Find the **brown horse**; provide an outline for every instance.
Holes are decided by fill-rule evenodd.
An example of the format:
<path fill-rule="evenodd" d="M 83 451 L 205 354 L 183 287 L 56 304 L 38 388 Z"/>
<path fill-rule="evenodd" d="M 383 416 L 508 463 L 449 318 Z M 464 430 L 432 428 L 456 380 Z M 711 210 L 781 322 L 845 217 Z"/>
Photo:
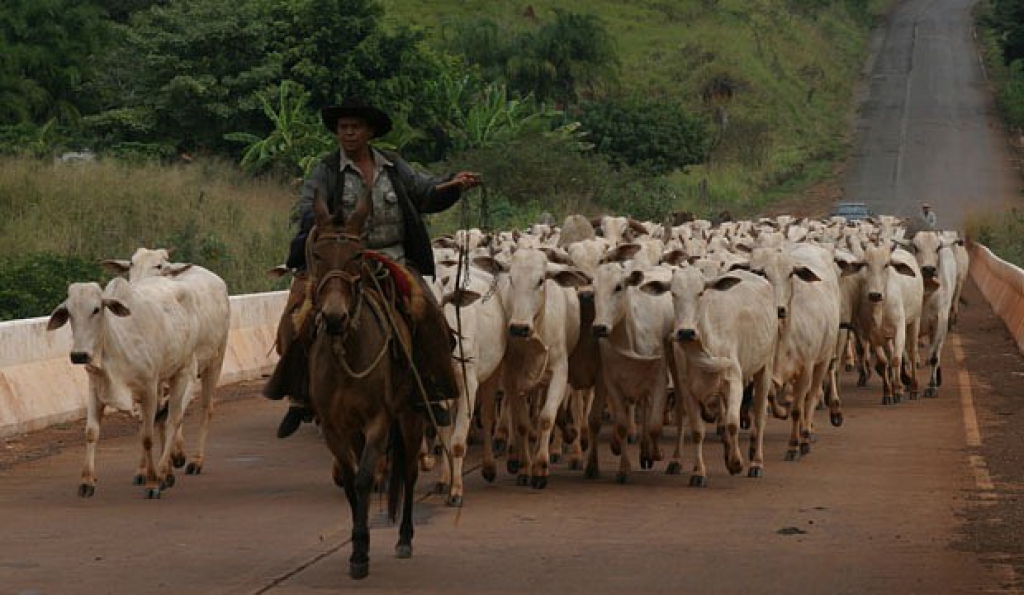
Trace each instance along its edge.
<path fill-rule="evenodd" d="M 410 365 L 405 355 L 410 348 L 411 333 L 407 323 L 397 312 L 393 300 L 380 292 L 371 260 L 365 256 L 362 234 L 369 209 L 357 209 L 341 227 L 319 196 L 315 201 L 316 225 L 307 242 L 307 261 L 310 265 L 312 309 L 316 330 L 309 356 L 310 398 L 319 418 L 325 440 L 334 457 L 334 481 L 343 487 L 351 508 L 353 553 L 350 558 L 350 577 L 361 580 L 369 571 L 369 541 L 368 510 L 376 466 L 390 449 L 391 467 L 388 489 L 389 515 L 394 522 L 400 498 L 403 504 L 396 555 L 400 558 L 411 558 L 413 533 L 412 510 L 418 467 L 415 455 L 424 436 L 423 418 L 412 410 L 410 391 L 415 389 L 408 372 Z"/>

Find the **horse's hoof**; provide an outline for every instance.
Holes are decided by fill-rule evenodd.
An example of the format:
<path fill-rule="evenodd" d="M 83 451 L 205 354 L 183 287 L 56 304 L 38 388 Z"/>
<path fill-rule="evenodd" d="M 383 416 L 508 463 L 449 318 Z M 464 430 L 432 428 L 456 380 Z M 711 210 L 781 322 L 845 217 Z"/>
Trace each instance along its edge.
<path fill-rule="evenodd" d="M 132 484 L 138 486 L 146 484 L 146 479 L 144 475 L 138 474 L 133 477 Z"/>
<path fill-rule="evenodd" d="M 95 486 L 93 485 L 83 483 L 79 486 L 78 491 L 78 496 L 82 498 L 89 498 L 93 496 L 95 492 Z"/>
<path fill-rule="evenodd" d="M 546 489 L 548 482 L 548 476 L 533 476 L 531 482 L 531 486 L 535 489 Z"/>
<path fill-rule="evenodd" d="M 184 467 L 187 461 L 185 454 L 173 454 L 171 457 L 171 461 L 174 468 L 180 468 Z"/>
<path fill-rule="evenodd" d="M 706 476 L 695 475 L 691 475 L 689 482 L 689 487 L 695 487 L 704 488 L 708 487 L 708 480 Z"/>
<path fill-rule="evenodd" d="M 750 478 L 763 478 L 763 468 L 759 467 L 753 467 L 753 466 L 749 468 L 747 476 Z"/>
<path fill-rule="evenodd" d="M 161 499 L 161 492 L 160 488 L 147 488 L 145 491 L 146 499 Z"/>
<path fill-rule="evenodd" d="M 617 472 L 615 479 L 616 483 L 623 485 L 627 484 L 629 480 L 629 474 L 624 472 Z"/>
<path fill-rule="evenodd" d="M 447 507 L 457 508 L 461 508 L 463 504 L 463 497 L 460 495 L 452 495 L 447 498 L 446 503 Z"/>
<path fill-rule="evenodd" d="M 396 558 L 403 559 L 408 559 L 412 557 L 413 550 L 411 544 L 398 544 L 395 549 L 396 554 Z"/>
<path fill-rule="evenodd" d="M 521 474 L 517 476 L 517 486 L 524 487 L 529 486 L 531 479 L 529 475 Z"/>
<path fill-rule="evenodd" d="M 682 468 L 681 464 L 677 461 L 672 461 L 667 465 L 666 470 L 666 474 L 671 475 L 677 475 L 681 474 Z"/>
<path fill-rule="evenodd" d="M 496 469 L 489 467 L 483 467 L 481 470 L 482 477 L 489 483 L 493 483 L 496 478 Z"/>
<path fill-rule="evenodd" d="M 791 450 L 787 450 L 785 457 L 785 461 L 798 461 L 800 457 L 798 450 L 794 449 L 789 449 Z"/>
<path fill-rule="evenodd" d="M 164 479 L 161 482 L 160 486 L 161 490 L 165 490 L 174 487 L 176 480 L 175 476 L 171 473 L 168 473 Z"/>
<path fill-rule="evenodd" d="M 938 396 L 938 392 L 936 387 L 930 386 L 925 389 L 924 394 L 924 398 L 934 398 Z"/>
<path fill-rule="evenodd" d="M 584 470 L 584 474 L 585 478 L 590 479 L 597 479 L 599 476 L 599 469 L 597 465 L 592 465 L 588 464 Z"/>
<path fill-rule="evenodd" d="M 556 464 L 560 462 L 561 460 L 561 454 L 559 453 L 552 453 L 548 456 L 551 464 Z"/>
<path fill-rule="evenodd" d="M 202 471 L 202 465 L 194 462 L 189 462 L 186 468 L 186 475 L 200 475 Z"/>
<path fill-rule="evenodd" d="M 810 453 L 811 451 L 811 444 L 809 443 L 801 443 L 800 446 L 800 451 L 801 455 L 806 455 Z"/>
<path fill-rule="evenodd" d="M 520 461 L 512 459 L 508 459 L 507 462 L 507 470 L 509 474 L 518 474 L 521 466 Z"/>
<path fill-rule="evenodd" d="M 844 419 L 842 412 L 836 412 L 830 414 L 830 420 L 831 424 L 835 427 L 842 427 Z"/>
<path fill-rule="evenodd" d="M 363 579 L 367 577 L 369 572 L 369 562 L 364 563 L 350 563 L 350 578 L 357 580 Z"/>

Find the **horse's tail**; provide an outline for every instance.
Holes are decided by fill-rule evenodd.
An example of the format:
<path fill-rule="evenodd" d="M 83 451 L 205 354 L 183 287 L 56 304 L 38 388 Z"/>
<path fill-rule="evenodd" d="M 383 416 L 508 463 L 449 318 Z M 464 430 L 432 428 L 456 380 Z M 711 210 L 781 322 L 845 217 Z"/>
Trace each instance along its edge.
<path fill-rule="evenodd" d="M 407 467 L 409 463 L 409 457 L 403 435 L 402 427 L 398 420 L 394 420 L 391 425 L 388 448 L 391 453 L 391 460 L 388 493 L 388 512 L 391 522 L 396 522 L 398 510 L 403 498 L 405 489 L 412 489 L 405 485 L 407 474 Z"/>

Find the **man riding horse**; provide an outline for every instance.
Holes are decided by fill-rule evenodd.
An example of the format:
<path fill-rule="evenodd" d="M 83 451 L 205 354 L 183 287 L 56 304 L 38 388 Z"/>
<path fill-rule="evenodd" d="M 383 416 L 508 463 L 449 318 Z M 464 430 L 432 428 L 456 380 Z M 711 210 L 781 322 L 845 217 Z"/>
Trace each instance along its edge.
<path fill-rule="evenodd" d="M 290 295 L 279 325 L 277 348 L 282 357 L 265 390 L 267 397 L 274 399 L 290 396 L 292 402 L 277 431 L 280 438 L 290 436 L 303 421 L 311 421 L 313 414 L 308 398 L 308 338 L 299 327 L 307 299 L 306 241 L 315 221 L 314 198 L 320 192 L 331 213 L 340 213 L 342 220 L 359 208 L 369 207 L 370 213 L 365 229 L 365 246 L 406 267 L 416 286 L 411 289 L 425 299 L 425 306 L 412 315 L 413 336 L 412 345 L 413 359 L 431 401 L 430 413 L 442 426 L 449 423 L 447 411 L 437 405 L 437 401 L 457 398 L 458 391 L 450 358 L 451 335 L 443 314 L 420 275 L 434 275 L 434 262 L 429 235 L 420 213 L 441 212 L 457 203 L 463 191 L 481 184 L 479 174 L 463 171 L 445 179 L 417 172 L 396 154 L 378 149 L 369 144 L 372 139 L 386 134 L 392 127 L 391 119 L 385 112 L 362 100 L 349 98 L 340 105 L 327 107 L 320 112 L 323 123 L 337 138 L 340 148 L 324 157 L 304 183 L 295 216 L 300 229 L 291 243 L 287 266 L 294 273 Z M 414 406 L 426 415 L 428 411 L 419 394 L 413 391 Z"/>

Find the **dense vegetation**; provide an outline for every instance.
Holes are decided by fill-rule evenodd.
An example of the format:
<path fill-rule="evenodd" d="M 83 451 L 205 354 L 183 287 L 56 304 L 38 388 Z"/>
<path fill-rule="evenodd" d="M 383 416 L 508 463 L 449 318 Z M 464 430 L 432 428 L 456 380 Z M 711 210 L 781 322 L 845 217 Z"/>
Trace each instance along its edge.
<path fill-rule="evenodd" d="M 472 167 L 483 172 L 488 187 L 475 193 L 466 211 L 454 210 L 431 219 L 436 231 L 447 230 L 466 218 L 478 224 L 483 201 L 492 225 L 524 225 L 544 210 L 552 213 L 616 211 L 656 219 L 672 211 L 755 213 L 770 197 L 808 182 L 845 151 L 848 107 L 871 23 L 887 3 L 883 0 L 682 0 L 663 2 L 565 1 L 392 0 L 12 0 L 0 12 L 0 154 L 7 155 L 0 164 L 0 254 L 20 257 L 0 259 L 0 277 L 28 275 L 25 263 L 68 260 L 68 279 L 81 274 L 78 261 L 126 255 L 135 245 L 174 245 L 180 258 L 209 266 L 229 278 L 232 293 L 270 288 L 260 272 L 282 258 L 294 183 L 334 141 L 319 123 L 318 107 L 358 94 L 388 110 L 397 126 L 382 142 L 435 172 Z M 100 161 L 77 168 L 53 162 L 61 152 L 85 148 L 100 156 Z M 244 174 L 224 164 L 239 163 Z"/>

